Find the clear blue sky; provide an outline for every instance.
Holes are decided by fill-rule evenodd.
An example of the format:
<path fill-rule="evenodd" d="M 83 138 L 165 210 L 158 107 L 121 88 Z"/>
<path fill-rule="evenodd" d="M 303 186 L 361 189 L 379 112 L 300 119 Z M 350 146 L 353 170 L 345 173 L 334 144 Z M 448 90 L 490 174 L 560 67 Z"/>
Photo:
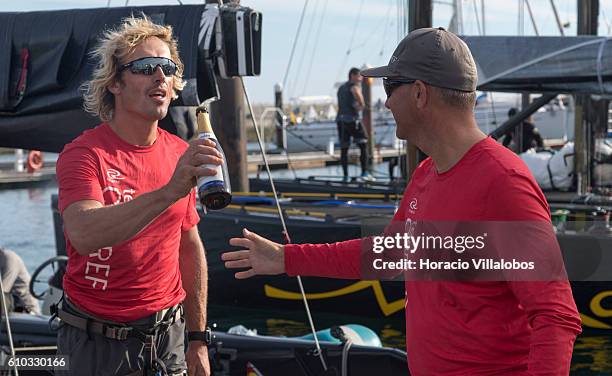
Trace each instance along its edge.
<path fill-rule="evenodd" d="M 365 63 L 373 66 L 386 64 L 398 40 L 398 5 L 407 2 L 402 0 L 309 0 L 285 92 L 287 97 L 306 95 L 334 95 L 334 82 L 344 80 L 350 66 L 362 67 Z M 255 103 L 273 102 L 273 84 L 282 81 L 288 62 L 291 49 L 305 0 L 243 0 L 242 4 L 263 12 L 263 48 L 261 77 L 247 79 L 247 86 Z M 485 27 L 487 35 L 519 35 L 519 0 L 485 0 Z M 0 4 L 0 12 L 80 8 L 106 7 L 108 0 L 3 0 Z M 560 35 L 549 0 L 530 0 L 531 9 L 540 35 Z M 475 4 L 480 14 L 481 0 L 462 0 L 463 24 L 463 34 L 478 35 L 479 31 L 474 8 Z M 563 23 L 569 22 L 570 26 L 564 30 L 567 35 L 576 35 L 576 0 L 554 0 Z M 611 35 L 610 29 L 612 20 L 612 0 L 600 0 L 599 35 Z M 434 26 L 448 26 L 452 13 L 449 0 L 434 2 Z M 129 0 L 129 6 L 177 4 L 175 0 Z M 534 29 L 525 6 L 523 35 L 534 35 Z M 111 0 L 111 6 L 125 6 L 125 0 Z M 183 0 L 185 4 L 202 3 L 202 0 Z"/>

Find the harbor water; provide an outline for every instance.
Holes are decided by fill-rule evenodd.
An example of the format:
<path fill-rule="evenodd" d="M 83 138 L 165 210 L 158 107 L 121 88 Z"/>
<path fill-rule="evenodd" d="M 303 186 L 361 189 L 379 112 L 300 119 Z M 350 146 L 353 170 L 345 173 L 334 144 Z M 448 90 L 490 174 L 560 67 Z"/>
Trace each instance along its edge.
<path fill-rule="evenodd" d="M 14 250 L 22 257 L 30 273 L 44 261 L 54 256 L 56 251 L 51 206 L 51 195 L 58 192 L 55 182 L 47 186 L 22 189 L 0 190 L 0 246 Z M 284 312 L 271 310 L 252 309 L 248 307 L 224 306 L 209 306 L 208 321 L 217 324 L 217 330 L 225 330 L 238 324 L 256 330 L 260 334 L 288 336 L 299 336 L 308 334 L 308 321 L 305 312 Z M 575 344 L 572 362 L 572 375 L 612 375 L 612 336 L 580 336 Z M 343 315 L 315 312 L 313 318 L 317 329 L 323 329 L 335 325 L 353 323 L 365 325 L 377 332 L 385 345 L 403 349 L 405 345 L 405 329 L 403 320 L 364 319 L 350 314 Z M 310 175 L 327 175 L 341 176 L 342 172 L 339 166 L 320 169 L 303 170 L 294 172 L 300 177 L 306 177 Z M 273 172 L 276 177 L 293 177 L 293 171 L 284 171 Z M 357 176 L 360 172 L 355 166 L 351 166 L 350 174 Z M 381 174 L 387 170 L 383 164 L 376 168 Z"/>

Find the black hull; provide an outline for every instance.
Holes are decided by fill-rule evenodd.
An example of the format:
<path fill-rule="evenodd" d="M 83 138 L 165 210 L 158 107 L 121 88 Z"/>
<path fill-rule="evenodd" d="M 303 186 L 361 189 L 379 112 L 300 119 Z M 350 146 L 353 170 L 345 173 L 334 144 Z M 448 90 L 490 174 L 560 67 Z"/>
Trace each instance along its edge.
<path fill-rule="evenodd" d="M 248 362 L 252 364 L 265 376 L 304 375 L 323 375 L 320 359 L 313 355 L 315 347 L 313 341 L 290 338 L 255 336 L 256 337 L 233 335 L 215 331 L 213 342 L 209 347 L 212 376 L 245 376 Z M 34 316 L 26 314 L 12 314 L 10 319 L 14 344 L 18 355 L 54 355 L 56 351 L 56 331 L 49 328 L 48 316 Z M 351 346 L 348 364 L 350 375 L 365 376 L 380 372 L 385 375 L 407 375 L 407 362 L 405 352 L 397 349 L 356 346 Z M 328 367 L 337 370 L 339 375 L 342 365 L 342 355 L 343 345 L 329 342 L 321 342 L 321 347 Z M 19 371 L 25 375 L 50 375 L 48 371 Z M 0 334 L 0 345 L 8 346 L 8 338 L 4 330 Z M 3 319 L 2 326 L 6 327 Z"/>
<path fill-rule="evenodd" d="M 246 281 L 234 279 L 232 271 L 226 270 L 220 259 L 222 253 L 230 248 L 228 242 L 231 237 L 241 236 L 243 227 L 279 243 L 283 243 L 282 229 L 276 216 L 257 216 L 234 209 L 227 209 L 219 212 L 210 212 L 202 216 L 198 227 L 207 252 L 210 281 L 209 300 L 211 304 L 232 305 L 273 309 L 283 311 L 303 311 L 303 304 L 295 278 L 284 276 L 257 276 Z M 402 282 L 369 282 L 310 277 L 304 277 L 303 281 L 307 294 L 311 296 L 309 303 L 313 312 L 329 312 L 369 317 L 386 317 L 394 319 L 403 318 L 403 306 L 404 288 Z M 318 221 L 310 220 L 305 217 L 301 219 L 288 217 L 286 221 L 292 242 L 299 243 L 315 242 L 320 243 L 340 241 L 362 237 L 361 222 L 358 218 L 341 223 L 329 218 Z M 379 218 L 373 217 L 370 222 L 377 221 L 381 231 L 389 218 Z M 350 292 L 343 293 L 347 288 Z"/>
<path fill-rule="evenodd" d="M 380 194 L 385 195 L 402 194 L 407 184 L 403 181 L 396 181 L 392 183 L 384 182 L 378 182 L 368 183 L 355 181 L 346 183 L 338 179 L 328 179 L 312 177 L 310 178 L 286 179 L 274 179 L 275 189 L 279 192 L 285 193 L 290 192 L 315 193 L 323 193 Z M 271 192 L 270 185 L 268 179 L 263 178 L 259 179 L 255 178 L 249 179 L 249 187 L 251 192 Z"/>
<path fill-rule="evenodd" d="M 308 177 L 310 178 L 287 179 L 273 179 L 278 193 L 291 193 L 295 192 L 308 193 L 349 194 L 382 195 L 387 196 L 402 195 L 407 183 L 402 180 L 369 182 L 362 182 L 354 181 L 346 183 L 337 178 L 321 177 Z M 584 195 L 580 196 L 571 192 L 561 192 L 552 191 L 548 192 L 544 192 L 548 202 L 552 206 L 556 206 L 569 204 L 574 205 L 583 205 L 593 207 L 600 206 L 605 207 L 609 210 L 612 210 L 612 197 L 608 196 L 590 195 Z M 252 178 L 248 180 L 251 192 L 272 192 L 268 179 L 262 178 Z"/>

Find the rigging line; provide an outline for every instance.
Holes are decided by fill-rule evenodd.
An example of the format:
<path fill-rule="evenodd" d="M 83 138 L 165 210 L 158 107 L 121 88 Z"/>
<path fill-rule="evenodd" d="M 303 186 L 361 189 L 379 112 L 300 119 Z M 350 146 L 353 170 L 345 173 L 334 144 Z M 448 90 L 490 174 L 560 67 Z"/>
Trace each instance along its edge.
<path fill-rule="evenodd" d="M 535 32 L 536 36 L 539 36 L 539 32 L 536 24 L 532 10 L 530 4 L 529 0 L 524 0 L 527 7 L 528 12 L 530 17 L 531 22 Z"/>
<path fill-rule="evenodd" d="M 495 108 L 495 102 L 493 94 L 493 92 L 488 92 L 488 93 L 490 96 L 490 100 L 493 117 L 493 122 L 497 128 L 498 125 L 497 120 L 497 116 Z"/>
<path fill-rule="evenodd" d="M 524 34 L 524 0 L 518 0 L 518 15 L 517 32 L 520 37 Z"/>
<path fill-rule="evenodd" d="M 352 48 L 352 52 L 359 48 L 364 47 L 371 40 L 374 35 L 379 35 L 378 32 L 381 27 L 386 24 L 388 13 L 388 11 L 386 16 L 380 20 L 380 21 L 376 26 L 366 37 L 363 41 L 363 42 L 359 44 Z"/>
<path fill-rule="evenodd" d="M 456 16 L 457 34 L 462 34 L 464 33 L 463 29 L 464 29 L 463 23 L 464 25 L 463 11 L 462 0 L 456 0 L 454 3 L 454 7 Z"/>
<path fill-rule="evenodd" d="M 564 33 L 563 26 L 556 6 L 554 0 L 550 0 L 551 5 L 555 18 L 556 22 L 560 32 L 561 36 L 565 36 Z"/>
<path fill-rule="evenodd" d="M 311 40 L 312 30 L 317 18 L 317 13 L 319 2 L 319 0 L 315 0 L 313 8 L 312 6 L 311 18 L 308 27 L 306 31 L 306 38 L 300 52 L 301 52 L 301 56 L 298 60 L 298 64 L 296 72 L 296 79 L 292 82 L 291 89 L 291 97 L 297 97 L 297 93 L 300 79 L 303 78 L 302 72 L 302 68 L 309 46 Z"/>
<path fill-rule="evenodd" d="M 328 0 L 325 0 L 322 11 L 316 34 L 315 41 L 313 46 L 313 50 L 311 54 L 310 60 L 302 91 L 302 95 L 305 95 L 310 83 L 310 77 L 313 65 L 314 59 L 318 50 L 319 50 L 318 46 L 323 23 L 326 15 L 327 6 L 328 4 Z"/>
<path fill-rule="evenodd" d="M 298 176 L 297 177 L 297 173 L 290 158 L 290 152 L 287 150 L 285 150 L 285 155 L 288 163 L 288 167 L 292 173 L 293 177 L 297 180 Z"/>
<path fill-rule="evenodd" d="M 363 6 L 364 0 L 361 0 L 360 3 L 356 20 L 349 43 L 348 48 L 345 54 L 345 57 L 340 66 L 336 75 L 336 80 L 340 79 L 342 74 L 345 69 L 347 63 L 350 55 L 352 51 L 352 47 L 357 28 L 359 26 L 359 22 Z"/>
<path fill-rule="evenodd" d="M 408 23 L 409 17 L 409 9 L 408 2 L 403 2 L 403 11 L 404 9 L 402 20 L 403 18 L 403 32 L 401 38 L 402 39 L 408 34 L 409 30 L 409 21 Z"/>
<path fill-rule="evenodd" d="M 611 25 L 604 11 L 603 7 L 600 8 L 601 12 L 602 18 L 606 26 L 607 30 L 607 35 L 609 36 L 611 32 Z"/>
<path fill-rule="evenodd" d="M 401 38 L 401 31 L 402 25 L 401 14 L 402 0 L 396 0 L 396 19 L 397 23 L 396 28 L 396 44 Z"/>
<path fill-rule="evenodd" d="M 383 40 L 381 44 L 381 49 L 379 53 L 380 56 L 382 56 L 384 52 L 385 44 L 388 40 L 387 35 L 388 25 L 393 25 L 393 21 L 391 20 L 390 22 L 386 22 L 385 25 L 384 32 L 383 30 L 382 36 Z M 390 3 L 386 14 L 384 18 L 388 20 L 392 9 L 393 7 L 393 3 Z"/>
<path fill-rule="evenodd" d="M 278 197 L 278 196 L 271 173 L 267 157 L 256 121 L 248 93 L 244 82 L 243 77 L 239 77 L 245 96 L 246 101 L 255 131 L 265 167 L 267 172 L 271 188 L 272 188 L 274 199 L 285 237 L 286 243 L 289 243 L 290 240 L 288 231 Z M 323 368 L 327 373 L 327 366 L 322 353 L 319 341 L 317 337 L 315 328 L 302 282 L 301 277 L 296 276 L 298 283 L 311 329 L 314 339 L 317 354 L 322 364 Z"/>
<path fill-rule="evenodd" d="M 361 16 L 364 0 L 361 0 L 360 3 L 356 20 L 352 33 L 350 41 L 348 50 L 350 51 L 353 45 L 354 40 Z"/>
<path fill-rule="evenodd" d="M 341 63 L 335 77 L 335 80 L 338 82 L 343 82 L 344 80 L 342 77 L 344 72 L 346 69 L 345 68 L 348 62 L 349 56 L 349 51 L 347 51 L 342 62 Z"/>
<path fill-rule="evenodd" d="M 480 23 L 479 14 L 476 2 L 478 0 L 474 0 L 472 1 L 474 13 L 477 26 L 478 34 L 481 35 L 482 35 L 481 27 Z"/>
<path fill-rule="evenodd" d="M 288 63 L 284 75 L 282 83 L 282 87 L 285 89 L 288 76 L 291 66 L 295 50 L 300 33 L 301 28 L 303 23 L 304 16 L 306 12 L 307 7 L 309 0 L 305 0 L 303 9 L 302 10 L 295 37 L 293 43 Z"/>

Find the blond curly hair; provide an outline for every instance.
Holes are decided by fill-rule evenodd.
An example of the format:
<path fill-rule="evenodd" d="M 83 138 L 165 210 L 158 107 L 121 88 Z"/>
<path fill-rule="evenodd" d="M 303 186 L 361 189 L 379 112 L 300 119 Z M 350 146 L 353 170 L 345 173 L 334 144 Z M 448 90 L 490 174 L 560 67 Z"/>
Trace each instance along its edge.
<path fill-rule="evenodd" d="M 92 79 L 82 84 L 85 111 L 100 118 L 104 122 L 112 121 L 114 111 L 114 95 L 108 90 L 109 86 L 115 82 L 119 74 L 118 70 L 120 61 L 134 51 L 137 46 L 148 38 L 156 37 L 165 42 L 170 50 L 171 58 L 177 65 L 177 71 L 174 76 L 173 100 L 178 97 L 177 91 L 184 89 L 185 82 L 182 78 L 184 67 L 178 53 L 178 43 L 173 37 L 173 30 L 171 26 L 159 26 L 143 13 L 140 17 L 133 16 L 124 19 L 122 24 L 115 29 L 105 31 L 98 46 L 91 52 L 91 56 L 97 63 L 92 75 Z"/>

